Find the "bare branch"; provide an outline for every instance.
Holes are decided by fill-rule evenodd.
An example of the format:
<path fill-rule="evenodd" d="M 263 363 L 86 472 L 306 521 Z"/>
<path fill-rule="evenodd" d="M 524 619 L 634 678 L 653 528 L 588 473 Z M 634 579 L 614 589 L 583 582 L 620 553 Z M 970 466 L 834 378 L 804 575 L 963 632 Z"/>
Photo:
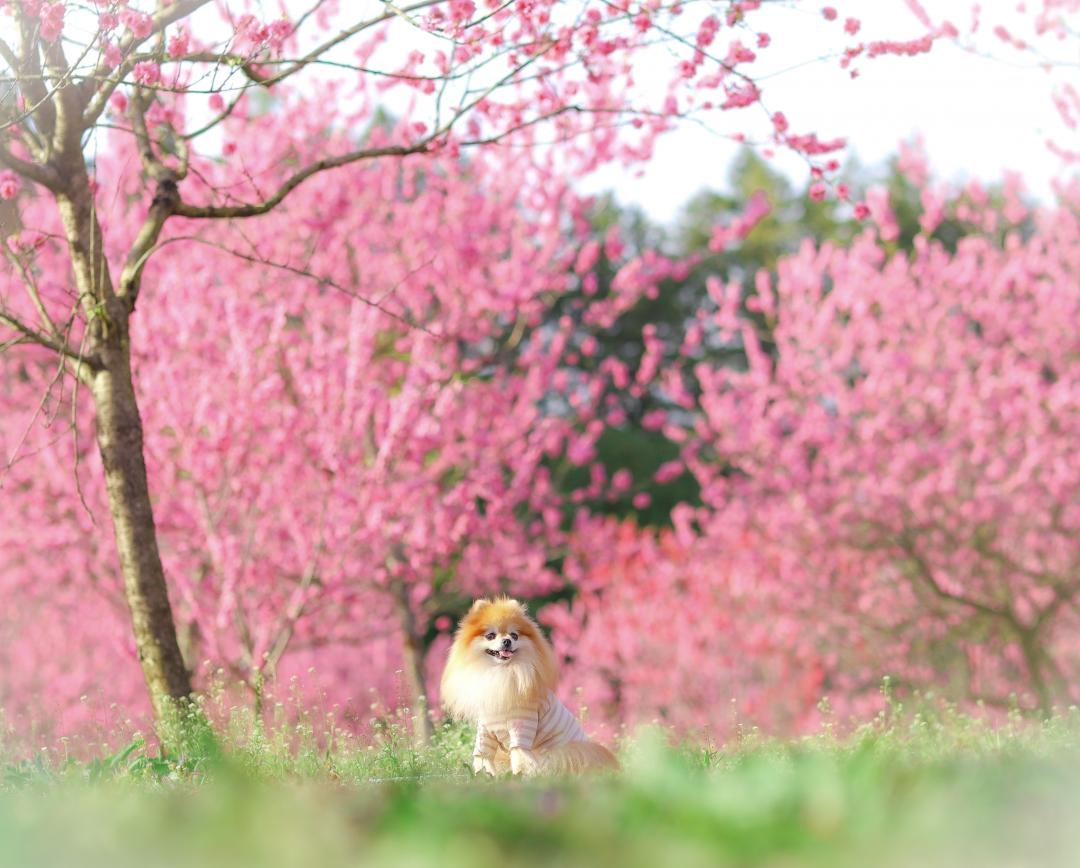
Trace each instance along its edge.
<path fill-rule="evenodd" d="M 132 129 L 138 145 L 138 151 L 144 171 L 154 180 L 160 180 L 165 167 L 154 151 L 152 141 L 145 118 L 146 106 L 146 92 L 144 88 L 138 87 L 133 90 L 129 114 L 132 121 Z"/>
<path fill-rule="evenodd" d="M 319 558 L 324 548 L 324 537 L 321 530 L 323 520 L 320 518 L 320 531 L 319 540 L 298 584 L 290 596 L 290 600 L 276 622 L 273 631 L 274 637 L 262 663 L 258 665 L 260 670 L 268 672 L 272 678 L 280 661 L 292 640 L 298 623 L 304 614 L 310 599 L 309 590 L 317 584 L 319 575 L 318 566 Z"/>
<path fill-rule="evenodd" d="M 140 39 L 129 33 L 121 42 L 119 48 L 125 58 L 114 72 L 102 61 L 80 86 L 86 103 L 82 121 L 84 129 L 92 127 L 105 109 L 112 94 L 141 58 L 133 50 L 147 39 L 162 33 L 167 26 L 192 14 L 200 8 L 208 4 L 211 0 L 180 0 L 170 5 L 160 6 L 153 16 L 153 26 L 147 36 Z"/>
<path fill-rule="evenodd" d="M 179 195 L 175 180 L 168 178 L 163 178 L 157 182 L 157 188 L 146 217 L 129 251 L 120 275 L 119 289 L 117 295 L 125 300 L 129 310 L 134 310 L 141 284 L 142 271 L 154 249 L 166 221 L 179 201 Z"/>
<path fill-rule="evenodd" d="M 1079 590 L 1076 586 L 1071 587 L 1055 586 L 1054 591 L 1055 597 L 1037 616 L 1033 625 L 1033 630 L 1039 631 L 1064 607 L 1073 603 Z"/>
<path fill-rule="evenodd" d="M 14 51 L 5 39 L 0 38 L 0 57 L 7 63 L 13 74 L 17 74 L 17 68 L 18 61 Z"/>
<path fill-rule="evenodd" d="M 400 157 L 425 152 L 430 148 L 433 136 L 429 136 L 414 144 L 403 146 L 391 146 L 353 151 L 339 156 L 326 158 L 310 164 L 287 179 L 272 196 L 262 202 L 230 206 L 201 206 L 180 202 L 174 213 L 180 216 L 197 219 L 244 218 L 265 214 L 282 202 L 289 193 L 310 177 L 324 171 L 365 160 L 388 156 Z"/>
<path fill-rule="evenodd" d="M 3 247 L 5 257 L 9 262 L 22 276 L 25 288 L 41 319 L 43 325 L 51 336 L 55 338 L 60 338 L 60 333 L 55 323 L 49 314 L 43 302 L 35 280 L 24 264 L 16 255 L 6 243 L 1 242 Z"/>
<path fill-rule="evenodd" d="M 184 241 L 191 241 L 208 246 L 250 263 L 275 268 L 320 283 L 381 312 L 385 315 L 402 323 L 411 329 L 422 331 L 437 339 L 445 339 L 446 335 L 431 330 L 423 325 L 383 307 L 380 300 L 372 300 L 341 285 L 329 277 L 287 264 L 273 261 L 251 254 L 247 254 L 224 245 L 196 236 L 172 236 L 161 242 L 154 250 L 160 249 L 168 244 Z M 397 288 L 394 287 L 382 297 L 389 295 Z"/>
<path fill-rule="evenodd" d="M 278 205 L 294 189 L 310 177 L 323 171 L 364 160 L 387 156 L 403 156 L 427 152 L 433 144 L 448 134 L 458 121 L 489 96 L 515 78 L 520 72 L 541 59 L 551 46 L 535 54 L 489 86 L 455 111 L 454 115 L 441 126 L 417 142 L 411 145 L 358 150 L 312 163 L 288 178 L 271 197 L 259 203 L 234 206 L 195 206 L 181 202 L 174 213 L 191 218 L 243 218 L 265 214 Z M 546 116 L 541 116 L 522 126 L 540 122 Z M 559 114 L 571 108 L 564 107 L 550 115 Z M 501 134 L 509 135 L 520 126 Z"/>
<path fill-rule="evenodd" d="M 1014 626 L 1019 626 L 1012 612 L 1005 608 L 998 608 L 969 597 L 949 591 L 942 587 L 930 566 L 918 551 L 910 538 L 902 536 L 899 540 L 899 545 L 909 561 L 916 569 L 918 574 L 928 588 L 939 598 L 963 605 L 989 616 L 1007 621 Z"/>
<path fill-rule="evenodd" d="M 156 184 L 155 194 L 145 219 L 127 255 L 120 277 L 118 296 L 124 299 L 129 310 L 134 310 L 140 287 L 143 268 L 155 248 L 165 223 L 180 203 L 177 181 L 181 174 L 166 166 L 155 153 L 145 118 L 145 91 L 141 88 L 136 88 L 130 106 L 130 114 L 141 160 L 146 173 Z M 186 172 L 186 157 L 182 168 Z"/>
<path fill-rule="evenodd" d="M 0 143 L 0 164 L 14 171 L 18 174 L 45 187 L 54 192 L 59 190 L 62 184 L 62 179 L 54 167 L 30 162 L 17 157 L 7 148 L 6 144 Z"/>
<path fill-rule="evenodd" d="M 82 104 L 83 100 L 77 87 L 70 86 L 73 66 L 68 62 L 61 40 L 43 43 L 47 70 L 50 78 L 51 98 L 55 113 L 55 129 L 50 148 L 62 154 L 71 154 L 81 150 L 80 144 L 83 127 L 81 121 Z M 84 50 L 84 55 L 90 50 L 88 45 Z"/>
<path fill-rule="evenodd" d="M 50 100 L 50 95 L 46 87 L 37 47 L 38 25 L 32 22 L 22 14 L 19 4 L 14 7 L 16 21 L 20 34 L 19 45 L 13 65 L 13 70 L 17 76 L 20 89 L 26 98 L 26 102 L 34 108 L 36 121 L 40 131 L 46 139 L 51 139 L 55 123 L 55 110 Z"/>
<path fill-rule="evenodd" d="M 399 10 L 389 2 L 384 3 L 390 11 L 357 24 L 342 31 L 334 37 L 325 41 L 287 68 L 271 76 L 254 79 L 264 86 L 271 86 L 295 74 L 336 46 L 365 30 L 398 16 L 423 9 L 443 2 L 443 0 L 422 0 Z"/>
<path fill-rule="evenodd" d="M 100 361 L 94 356 L 82 355 L 63 341 L 40 332 L 25 323 L 10 313 L 0 310 L 0 323 L 5 324 L 20 334 L 23 340 L 34 343 L 51 350 L 61 356 L 79 363 L 84 364 L 95 370 L 101 370 Z"/>

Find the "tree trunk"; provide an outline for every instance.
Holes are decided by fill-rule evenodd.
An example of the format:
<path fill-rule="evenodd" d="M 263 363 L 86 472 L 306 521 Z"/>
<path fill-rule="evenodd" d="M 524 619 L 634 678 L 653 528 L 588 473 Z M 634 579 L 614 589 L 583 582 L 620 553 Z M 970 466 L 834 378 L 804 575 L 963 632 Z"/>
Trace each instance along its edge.
<path fill-rule="evenodd" d="M 1044 664 L 1044 653 L 1041 647 L 1036 632 L 1032 630 L 1018 629 L 1019 642 L 1032 687 L 1039 705 L 1039 712 L 1048 717 L 1053 711 L 1053 695 L 1045 677 Z"/>
<path fill-rule="evenodd" d="M 101 366 L 85 377 L 95 403 L 97 436 L 126 597 L 131 616 L 136 648 L 151 699 L 159 738 L 166 744 L 184 734 L 175 730 L 178 707 L 191 697 L 191 680 L 180 650 L 158 546 L 144 458 L 143 428 L 132 380 L 129 325 L 132 303 L 115 293 L 82 157 L 77 149 L 60 174 L 67 179 L 67 187 L 56 199 L 66 234 L 74 276 L 86 315 L 90 349 Z"/>
<path fill-rule="evenodd" d="M 392 588 L 395 605 L 402 627 L 402 644 L 404 676 L 411 696 L 417 739 L 425 744 L 431 741 L 434 731 L 424 673 L 424 655 L 422 639 L 417 633 L 415 618 L 408 601 L 407 589 L 404 583 L 396 582 Z"/>
<path fill-rule="evenodd" d="M 190 677 L 180 651 L 157 542 L 143 451 L 143 430 L 131 376 L 129 347 L 126 338 L 102 353 L 105 369 L 96 373 L 91 386 L 96 409 L 97 439 L 102 459 L 109 503 L 120 560 L 126 598 L 131 614 L 137 651 L 158 724 L 170 720 L 178 702 L 191 697 Z"/>

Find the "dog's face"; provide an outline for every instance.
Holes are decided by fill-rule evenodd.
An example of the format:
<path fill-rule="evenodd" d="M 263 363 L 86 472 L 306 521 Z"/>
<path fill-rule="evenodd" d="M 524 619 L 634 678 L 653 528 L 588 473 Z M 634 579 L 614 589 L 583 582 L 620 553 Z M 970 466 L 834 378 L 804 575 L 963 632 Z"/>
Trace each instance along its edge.
<path fill-rule="evenodd" d="M 541 690 L 554 688 L 557 676 L 553 653 L 536 623 L 529 617 L 523 605 L 513 599 L 477 600 L 459 625 L 442 680 L 442 700 L 452 713 L 465 717 L 474 717 L 485 710 L 516 707 L 541 695 Z"/>
<path fill-rule="evenodd" d="M 521 604 L 514 600 L 478 600 L 462 621 L 456 641 L 474 662 L 503 667 L 536 660 L 537 643 L 543 641 L 535 624 L 527 615 Z"/>
<path fill-rule="evenodd" d="M 483 636 L 486 644 L 486 653 L 500 663 L 506 663 L 512 661 L 522 637 L 517 626 L 503 626 L 497 631 L 493 627 Z"/>

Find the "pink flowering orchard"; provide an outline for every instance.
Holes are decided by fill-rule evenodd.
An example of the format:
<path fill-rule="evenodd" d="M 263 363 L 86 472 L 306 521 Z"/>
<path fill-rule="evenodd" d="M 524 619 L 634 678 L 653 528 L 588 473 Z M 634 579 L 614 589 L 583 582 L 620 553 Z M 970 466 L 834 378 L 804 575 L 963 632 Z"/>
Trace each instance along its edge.
<path fill-rule="evenodd" d="M 732 662 L 726 678 L 700 688 L 701 703 L 741 689 L 762 709 L 789 673 L 800 673 L 794 721 L 816 688 L 853 690 L 880 671 L 885 648 L 913 683 L 938 671 L 962 672 L 975 695 L 995 697 L 1023 682 L 1041 706 L 1068 693 L 1075 518 L 1067 502 L 1075 345 L 1067 343 L 1069 215 L 1042 216 L 1032 238 L 969 239 L 952 255 L 926 241 L 912 261 L 890 255 L 889 203 L 874 191 L 854 209 L 882 227 L 847 250 L 807 248 L 760 281 L 754 327 L 733 317 L 741 301 L 726 295 L 717 329 L 744 340 L 749 371 L 699 369 L 700 394 L 679 389 L 650 330 L 640 371 L 612 357 L 582 375 L 574 321 L 549 316 L 556 298 L 583 287 L 578 319 L 599 331 L 686 266 L 649 250 L 622 264 L 608 296 L 591 299 L 588 280 L 601 252 L 574 184 L 604 164 L 647 163 L 657 137 L 684 119 L 802 156 L 815 176 L 813 199 L 849 195 L 835 180 L 843 138 L 792 124 L 755 72 L 771 45 L 767 3 L 489 2 L 427 0 L 395 7 L 318 0 L 301 8 L 203 0 L 0 1 L 0 242 L 0 437 L 4 450 L 0 584 L 11 603 L 0 617 L 0 704 L 41 720 L 63 711 L 74 727 L 95 689 L 128 710 L 148 699 L 160 723 L 208 672 L 221 671 L 260 706 L 268 684 L 313 665 L 312 689 L 336 700 L 370 688 L 384 698 L 400 687 L 428 729 L 429 637 L 472 596 L 502 588 L 540 597 L 571 581 L 581 598 L 553 615 L 563 636 L 582 635 L 602 600 L 607 620 L 687 589 L 716 628 L 702 648 Z M 667 427 L 704 490 L 701 511 L 680 507 L 673 537 L 642 541 L 582 514 L 570 534 L 554 464 L 587 465 L 597 493 L 607 484 L 595 457 L 607 390 L 674 389 L 685 414 Z M 917 55 L 967 32 L 913 4 L 919 37 L 862 43 L 862 23 L 827 6 L 801 5 L 836 35 L 839 65 L 852 73 L 874 58 Z M 608 698 L 624 721 L 675 701 L 655 681 L 674 665 L 689 691 L 695 660 L 672 650 L 615 657 L 627 687 Z M 589 570 L 588 558 L 640 557 L 653 586 Z M 756 198 L 739 225 L 717 228 L 718 244 L 738 243 L 769 208 Z M 759 350 L 754 328 L 767 328 L 777 352 Z M 777 613 L 784 628 L 770 636 L 761 612 Z M 1060 14 L 1049 0 L 1036 27 Z M 1042 351 L 1051 338 L 1073 350 Z"/>
<path fill-rule="evenodd" d="M 1080 651 L 1075 640 L 1080 558 L 1080 469 L 1072 456 L 1080 422 L 1080 344 L 1072 324 L 1080 309 L 1075 279 L 1080 226 L 1072 209 L 1039 210 L 1030 215 L 1006 204 L 1005 213 L 976 212 L 994 231 L 963 238 L 952 253 L 923 232 L 911 257 L 890 253 L 877 233 L 868 230 L 848 249 L 807 246 L 781 263 L 777 276 L 760 275 L 754 296 L 745 301 L 755 317 L 717 323 L 744 346 L 748 370 L 697 369 L 703 392 L 686 452 L 714 516 L 702 521 L 733 522 L 759 534 L 764 550 L 788 552 L 783 581 L 804 590 L 790 601 L 830 647 L 828 676 L 839 694 L 853 693 L 887 671 L 903 686 L 949 685 L 951 692 L 1005 707 L 1012 702 L 1048 709 L 1055 702 L 1075 702 Z M 954 215 L 972 213 L 965 196 L 948 209 Z"/>
<path fill-rule="evenodd" d="M 31 346 L 27 360 L 48 390 L 42 404 L 74 402 L 72 432 L 82 426 L 80 401 L 92 405 L 92 426 L 137 653 L 159 720 L 172 702 L 191 694 L 190 663 L 183 658 L 173 610 L 182 594 L 169 594 L 154 508 L 155 495 L 147 476 L 148 439 L 136 389 L 140 318 L 164 293 L 148 283 L 168 255 L 180 256 L 189 280 L 209 245 L 229 246 L 228 254 L 307 278 L 319 292 L 334 291 L 338 281 L 311 269 L 315 251 L 269 263 L 274 231 L 266 221 L 224 231 L 215 226 L 270 214 L 316 176 L 352 165 L 417 157 L 455 161 L 490 146 L 537 146 L 516 187 L 518 207 L 548 208 L 553 178 L 579 175 L 610 159 L 647 159 L 653 139 L 679 115 L 724 112 L 756 104 L 760 93 L 745 70 L 757 55 L 744 45 L 761 2 L 732 3 L 720 14 L 685 15 L 682 6 L 611 4 L 424 2 L 367 10 L 326 0 L 295 14 L 269 18 L 247 3 L 95 1 L 91 4 L 26 1 L 2 3 L 5 26 L 0 52 L 10 87 L 4 98 L 0 158 L 8 268 L 0 309 L 7 344 Z M 387 314 L 389 322 L 446 336 L 469 309 L 433 303 L 416 310 L 383 281 L 360 301 Z M 427 349 L 418 354 L 416 370 L 397 385 L 414 408 L 384 421 L 393 438 L 416 434 L 434 382 L 452 376 L 423 371 Z M 638 90 L 632 61 L 659 41 L 677 49 L 649 75 L 654 87 Z M 247 654 L 274 652 L 226 603 L 218 622 L 246 634 Z M 337 250 L 335 268 L 351 266 L 344 292 L 356 294 L 368 263 Z M 278 596 L 279 637 L 291 634 L 290 616 L 308 591 Z M 325 547 L 317 523 L 300 558 L 308 566 Z M 321 202 L 293 222 L 332 220 L 332 202 Z M 483 293 L 521 293 L 520 281 L 495 283 L 487 274 Z M 702 89 L 720 94 L 703 100 L 684 85 L 710 68 Z M 226 273 L 216 270 L 205 291 L 228 294 Z M 731 34 L 726 59 L 711 49 L 722 27 Z M 212 535 L 220 520 L 211 506 L 201 520 Z M 392 560 L 401 565 L 420 555 L 407 545 Z M 266 338 L 265 332 L 237 319 L 233 328 Z M 395 570 L 377 555 L 367 571 Z M 146 345 L 163 339 L 147 321 Z M 36 377 L 19 367 L 12 375 L 22 382 Z M 26 442 L 12 433 L 13 456 Z M 480 246 L 483 227 L 467 227 Z M 126 162 L 110 167 L 108 157 L 122 154 Z M 78 507 L 93 514 L 85 491 Z M 44 374 L 51 353 L 57 376 Z M 406 354 L 387 336 L 388 352 Z M 226 586 L 242 572 L 231 564 Z M 196 406 L 206 395 L 185 395 Z M 418 235 L 401 226 L 402 239 Z"/>
<path fill-rule="evenodd" d="M 1006 188 L 1001 207 L 971 205 L 985 195 L 977 185 L 959 192 L 935 183 L 911 151 L 902 165 L 935 193 L 910 256 L 891 244 L 896 219 L 883 189 L 878 197 L 882 227 L 870 226 L 848 247 L 807 245 L 758 278 L 751 290 L 717 281 L 703 340 L 742 348 L 746 369 L 699 363 L 692 371 L 701 393 L 685 413 L 669 414 L 665 429 L 700 485 L 702 506 L 674 508 L 671 529 L 656 533 L 625 523 L 580 519 L 566 573 L 578 591 L 574 600 L 544 613 L 567 663 L 565 675 L 595 717 L 617 723 L 661 721 L 682 730 L 728 735 L 741 723 L 790 732 L 816 726 L 823 698 L 842 720 L 874 714 L 885 675 L 900 697 L 919 691 L 1003 709 L 1047 710 L 1079 700 L 1080 466 L 1073 458 L 1080 431 L 1080 342 L 1074 325 L 1080 313 L 1080 222 L 1073 207 L 1028 211 Z M 952 252 L 931 234 L 943 217 L 977 223 Z"/>
<path fill-rule="evenodd" d="M 918 149 L 904 148 L 899 162 L 925 202 L 911 254 L 896 250 L 899 225 L 886 189 L 871 191 L 875 218 L 850 247 L 806 245 L 747 286 L 710 277 L 711 306 L 699 312 L 696 345 L 738 347 L 746 367 L 692 366 L 698 397 L 687 401 L 687 382 L 662 379 L 660 388 L 683 408 L 659 420 L 701 487 L 702 507 L 677 506 L 668 532 L 582 519 L 566 574 L 579 591 L 572 603 L 545 612 L 567 662 L 567 676 L 597 717 L 627 723 L 658 719 L 685 730 L 705 726 L 724 735 L 742 722 L 787 731 L 815 726 L 822 698 L 843 718 L 874 713 L 884 675 L 901 696 L 919 690 L 1000 708 L 1043 709 L 1075 702 L 1080 652 L 1077 642 L 1079 471 L 1071 456 L 1080 418 L 1080 347 L 1071 325 L 1080 309 L 1074 275 L 1080 228 L 1072 207 L 1032 210 L 1023 203 L 1016 177 L 1005 180 L 997 206 L 977 183 L 959 191 L 935 180 Z M 933 234 L 944 220 L 967 224 L 969 234 L 951 251 Z"/>
<path fill-rule="evenodd" d="M 538 417 L 557 357 L 547 345 L 529 343 L 520 370 L 492 367 L 502 337 L 541 308 L 540 295 L 566 284 L 566 245 L 555 224 L 523 219 L 497 192 L 492 178 L 516 171 L 514 157 L 465 169 L 446 157 L 348 168 L 313 180 L 272 217 L 275 225 L 249 239 L 243 232 L 184 242 L 201 245 L 197 257 L 177 243 L 165 246 L 146 270 L 166 304 L 146 305 L 132 321 L 155 520 L 184 659 L 200 667 L 207 661 L 260 698 L 286 654 L 316 663 L 327 693 L 393 694 L 395 670 L 403 669 L 411 704 L 425 701 L 423 663 L 417 647 L 440 607 L 458 605 L 512 577 L 524 593 L 544 593 L 554 585 L 546 550 L 559 536 L 559 505 L 540 461 L 558 450 L 569 429 L 566 422 Z M 16 576 L 54 573 L 64 586 L 112 604 L 108 615 L 121 651 L 131 642 L 118 617 L 124 604 L 111 580 L 116 556 L 109 546 L 80 546 L 83 535 L 99 539 L 92 517 L 105 513 L 86 393 L 55 397 L 65 408 L 44 410 L 54 420 L 50 427 L 33 426 L 21 461 L 7 470 L 22 514 L 6 526 Z M 49 390 L 51 363 L 8 365 L 11 416 Z M 121 195 L 138 189 L 138 173 L 121 142 L 98 170 L 111 176 Z M 73 543 L 64 560 L 53 544 L 32 548 L 19 541 L 20 527 L 44 522 Z M 23 660 L 21 678 L 51 678 L 48 646 L 26 643 L 37 619 L 18 618 L 25 630 L 23 646 L 37 649 L 41 659 Z M 121 233 L 137 229 L 139 209 L 118 209 L 109 229 Z M 72 449 L 79 449 L 82 508 L 72 487 Z M 78 438 L 55 438 L 77 408 Z M 69 697 L 95 692 L 93 666 Z M 55 243 L 38 250 L 39 262 L 63 254 Z M 380 668 L 361 665 L 370 655 L 384 661 Z M 268 139 L 279 124 L 265 117 Z"/>
<path fill-rule="evenodd" d="M 773 731 L 793 732 L 809 730 L 819 721 L 818 705 L 824 694 L 826 647 L 792 598 L 805 592 L 777 578 L 786 567 L 782 552 L 744 526 L 718 525 L 704 535 L 693 528 L 694 514 L 688 506 L 675 509 L 672 528 L 654 533 L 624 521 L 584 519 L 576 529 L 568 577 L 579 591 L 571 605 L 550 607 L 543 613 L 564 659 L 564 679 L 593 720 L 626 727 L 655 722 L 708 740 L 728 738 L 741 726 L 761 726 Z"/>

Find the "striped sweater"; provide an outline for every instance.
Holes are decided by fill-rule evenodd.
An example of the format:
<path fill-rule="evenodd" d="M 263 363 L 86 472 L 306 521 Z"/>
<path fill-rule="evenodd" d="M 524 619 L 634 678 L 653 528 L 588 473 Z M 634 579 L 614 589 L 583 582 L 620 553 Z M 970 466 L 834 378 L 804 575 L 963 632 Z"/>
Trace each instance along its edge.
<path fill-rule="evenodd" d="M 586 741 L 587 737 L 579 722 L 553 692 L 549 690 L 538 706 L 524 707 L 495 716 L 480 718 L 473 756 L 488 758 L 493 757 L 499 748 L 508 752 L 513 748 L 542 751 L 577 741 Z"/>

